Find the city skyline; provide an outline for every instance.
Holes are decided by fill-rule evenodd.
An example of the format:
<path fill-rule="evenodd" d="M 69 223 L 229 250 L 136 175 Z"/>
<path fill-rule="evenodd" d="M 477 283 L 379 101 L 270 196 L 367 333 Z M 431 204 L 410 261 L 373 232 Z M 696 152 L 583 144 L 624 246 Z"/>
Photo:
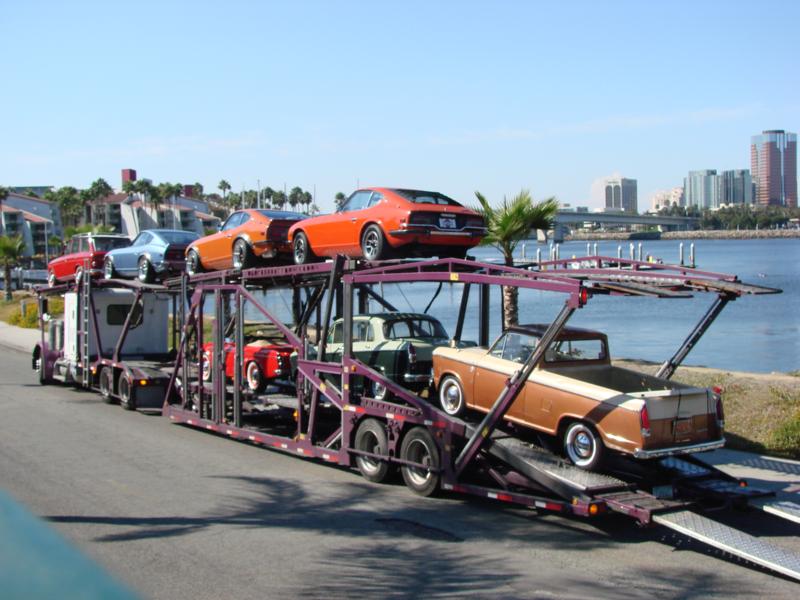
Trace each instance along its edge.
<path fill-rule="evenodd" d="M 5 117 L 0 155 L 0 186 L 44 185 L 86 187 L 99 176 L 115 185 L 120 168 L 132 167 L 154 181 L 202 182 L 209 193 L 225 178 L 235 190 L 289 184 L 316 191 L 320 208 L 331 210 L 336 192 L 349 193 L 359 185 L 396 185 L 436 189 L 470 205 L 477 188 L 493 201 L 528 187 L 537 200 L 554 195 L 564 204 L 598 206 L 590 198 L 592 182 L 615 171 L 638 180 L 641 210 L 654 192 L 679 185 L 689 171 L 706 168 L 731 171 L 749 166 L 749 137 L 771 127 L 797 132 L 800 90 L 793 72 L 793 41 L 777 35 L 769 47 L 740 44 L 751 35 L 751 3 L 677 2 L 662 7 L 623 1 L 606 7 L 580 1 L 557 7 L 546 3 L 405 3 L 402 7 L 345 2 L 334 5 L 311 1 L 292 5 L 233 2 L 223 7 L 210 3 L 139 3 L 134 10 L 98 2 L 14 4 L 3 7 L 5 30 L 0 44 L 6 92 L 0 102 Z M 792 22 L 800 16 L 799 5 L 775 1 L 759 4 L 758 12 Z M 627 33 L 622 37 L 604 35 L 610 25 Z"/>

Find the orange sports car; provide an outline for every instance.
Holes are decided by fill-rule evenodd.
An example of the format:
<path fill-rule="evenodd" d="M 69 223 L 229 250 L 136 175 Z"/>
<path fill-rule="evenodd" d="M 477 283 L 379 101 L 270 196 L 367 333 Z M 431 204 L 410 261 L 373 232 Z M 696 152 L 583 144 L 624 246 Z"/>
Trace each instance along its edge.
<path fill-rule="evenodd" d="M 288 241 L 287 233 L 291 225 L 307 217 L 303 214 L 285 211 L 260 209 L 248 209 L 234 212 L 228 218 L 217 233 L 203 237 L 191 243 L 186 250 L 186 270 L 190 275 L 207 270 L 240 269 L 254 267 L 258 258 L 266 259 L 275 258 L 282 253 L 288 257 L 291 253 L 291 247 Z"/>
<path fill-rule="evenodd" d="M 304 264 L 319 258 L 342 254 L 352 257 L 362 257 L 371 262 L 396 255 L 415 256 L 464 257 L 468 249 L 477 245 L 486 233 L 485 223 L 480 215 L 446 196 L 437 192 L 390 188 L 366 188 L 354 192 L 334 214 L 310 218 L 294 224 L 288 231 L 295 263 Z"/>

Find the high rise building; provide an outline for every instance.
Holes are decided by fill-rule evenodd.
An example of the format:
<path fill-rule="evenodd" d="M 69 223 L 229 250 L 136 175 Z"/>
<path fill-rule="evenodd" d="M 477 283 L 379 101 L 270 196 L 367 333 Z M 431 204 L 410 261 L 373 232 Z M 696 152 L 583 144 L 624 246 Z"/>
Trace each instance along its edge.
<path fill-rule="evenodd" d="M 756 204 L 761 205 L 775 205 L 793 207 L 798 206 L 797 183 L 797 135 L 783 130 L 765 130 L 762 134 L 751 137 L 751 170 L 756 189 Z"/>
<path fill-rule="evenodd" d="M 622 211 L 634 214 L 638 214 L 638 203 L 637 180 L 613 176 L 604 179 L 603 183 L 605 199 L 605 210 L 610 211 Z"/>
<path fill-rule="evenodd" d="M 702 209 L 718 208 L 720 203 L 720 177 L 715 170 L 690 171 L 684 181 L 685 205 L 689 207 L 693 206 Z"/>
<path fill-rule="evenodd" d="M 651 212 L 659 212 L 661 209 L 668 208 L 675 206 L 684 206 L 684 187 L 676 187 L 669 190 L 661 190 L 654 193 L 651 198 Z"/>
<path fill-rule="evenodd" d="M 719 203 L 727 205 L 736 204 L 741 204 L 748 205 L 753 203 L 753 187 L 751 174 L 749 170 L 730 170 L 722 171 L 719 177 Z"/>

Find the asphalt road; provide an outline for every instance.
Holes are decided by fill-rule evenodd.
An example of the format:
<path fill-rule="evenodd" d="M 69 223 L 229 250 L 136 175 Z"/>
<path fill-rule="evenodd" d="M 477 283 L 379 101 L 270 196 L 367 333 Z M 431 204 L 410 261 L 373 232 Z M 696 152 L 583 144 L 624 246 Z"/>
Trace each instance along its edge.
<path fill-rule="evenodd" d="M 0 372 L 0 486 L 144 597 L 172 599 L 240 598 L 439 597 L 569 598 L 742 597 L 797 598 L 798 584 L 724 558 L 719 553 L 660 528 L 640 530 L 628 519 L 612 515 L 590 521 L 545 515 L 462 497 L 421 499 L 398 484 L 381 486 L 368 483 L 354 473 L 170 424 L 165 418 L 128 412 L 102 402 L 97 395 L 59 386 L 38 386 L 26 355 L 3 349 Z M 800 553 L 800 527 L 757 512 L 728 522 Z"/>

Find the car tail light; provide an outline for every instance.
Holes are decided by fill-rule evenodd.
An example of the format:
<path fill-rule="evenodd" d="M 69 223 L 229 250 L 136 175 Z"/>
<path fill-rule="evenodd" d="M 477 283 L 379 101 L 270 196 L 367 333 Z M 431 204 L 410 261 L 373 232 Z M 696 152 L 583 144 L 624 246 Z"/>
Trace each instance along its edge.
<path fill-rule="evenodd" d="M 409 218 L 409 224 L 416 225 L 435 225 L 437 222 L 437 213 L 421 212 L 412 212 Z"/>
<path fill-rule="evenodd" d="M 410 342 L 407 349 L 409 364 L 414 365 L 417 361 L 417 352 L 415 346 Z"/>
<path fill-rule="evenodd" d="M 649 415 L 646 403 L 644 404 L 641 410 L 640 415 L 641 432 L 643 437 L 649 437 L 651 433 Z"/>
<path fill-rule="evenodd" d="M 723 406 L 722 397 L 719 393 L 715 392 L 716 401 L 715 408 L 717 422 L 720 428 L 724 427 L 724 420 L 725 422 L 724 414 L 724 410 Z M 720 388 L 714 388 L 715 390 Z"/>
<path fill-rule="evenodd" d="M 479 217 L 469 217 L 466 221 L 466 227 L 477 227 L 482 228 L 486 226 L 483 219 Z"/>

